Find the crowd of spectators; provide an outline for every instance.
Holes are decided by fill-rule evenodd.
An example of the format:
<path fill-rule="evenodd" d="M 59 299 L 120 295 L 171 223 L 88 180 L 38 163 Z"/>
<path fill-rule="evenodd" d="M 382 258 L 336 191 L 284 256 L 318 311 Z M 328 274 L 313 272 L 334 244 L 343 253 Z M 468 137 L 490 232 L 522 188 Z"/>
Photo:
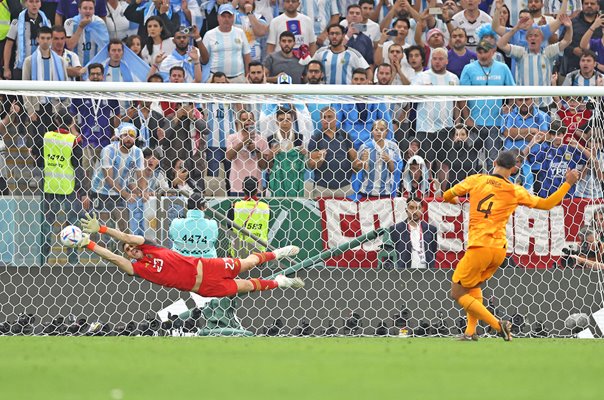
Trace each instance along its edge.
<path fill-rule="evenodd" d="M 131 0 L 25 1 L 8 0 L 0 30 L 3 78 L 8 79 L 196 83 L 391 85 L 551 85 L 604 86 L 604 41 L 600 2 L 593 0 L 565 0 L 558 2 L 503 0 L 426 0 L 412 4 L 407 0 Z M 53 128 L 53 114 L 66 109 L 75 117 L 72 128 L 82 149 L 82 205 L 109 211 L 115 206 L 140 215 L 142 203 L 156 190 L 175 189 L 187 195 L 194 193 L 241 196 L 243 180 L 250 175 L 262 181 L 265 196 L 286 197 L 330 196 L 360 198 L 437 196 L 469 174 L 489 171 L 500 149 L 517 149 L 519 171 L 513 180 L 544 197 L 559 185 L 567 168 L 582 168 L 582 180 L 568 196 L 603 198 L 602 184 L 604 153 L 599 139 L 600 102 L 577 96 L 565 98 L 490 99 L 463 101 L 432 99 L 415 103 L 265 104 L 158 102 L 33 97 L 4 99 L 0 129 L 9 143 L 30 148 L 42 169 L 40 145 L 44 133 Z M 7 193 L 6 172 L 0 178 L 0 191 Z"/>

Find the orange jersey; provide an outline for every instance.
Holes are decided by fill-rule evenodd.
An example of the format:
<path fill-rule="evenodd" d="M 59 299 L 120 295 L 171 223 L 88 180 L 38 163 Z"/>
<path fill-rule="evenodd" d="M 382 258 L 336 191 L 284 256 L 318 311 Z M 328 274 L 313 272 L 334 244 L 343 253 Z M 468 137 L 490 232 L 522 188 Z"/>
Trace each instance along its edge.
<path fill-rule="evenodd" d="M 468 177 L 463 181 L 451 188 L 450 192 L 456 196 L 470 195 L 469 231 L 468 247 L 484 247 L 503 248 L 507 247 L 506 228 L 507 221 L 518 205 L 524 205 L 530 207 L 536 207 L 539 197 L 532 195 L 523 187 L 512 183 L 508 180 L 498 175 L 491 175 L 477 174 Z"/>

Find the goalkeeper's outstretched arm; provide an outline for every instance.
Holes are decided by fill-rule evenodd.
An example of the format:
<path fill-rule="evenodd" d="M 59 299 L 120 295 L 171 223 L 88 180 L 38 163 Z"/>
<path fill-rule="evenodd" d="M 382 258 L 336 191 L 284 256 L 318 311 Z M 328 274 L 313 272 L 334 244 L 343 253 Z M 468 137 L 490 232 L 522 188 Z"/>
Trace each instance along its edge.
<path fill-rule="evenodd" d="M 137 235 L 133 235 L 125 233 L 117 229 L 107 227 L 100 224 L 95 214 L 91 215 L 87 213 L 85 218 L 81 218 L 82 230 L 85 232 L 90 234 L 95 233 L 105 233 L 117 240 L 130 244 L 135 245 L 142 245 L 145 241 L 144 237 Z"/>
<path fill-rule="evenodd" d="M 77 245 L 78 247 L 85 248 L 95 253 L 104 259 L 112 263 L 118 267 L 121 271 L 129 275 L 134 275 L 134 269 L 132 264 L 129 260 L 122 256 L 118 255 L 103 247 L 90 240 L 89 235 L 83 232 L 82 238 Z"/>

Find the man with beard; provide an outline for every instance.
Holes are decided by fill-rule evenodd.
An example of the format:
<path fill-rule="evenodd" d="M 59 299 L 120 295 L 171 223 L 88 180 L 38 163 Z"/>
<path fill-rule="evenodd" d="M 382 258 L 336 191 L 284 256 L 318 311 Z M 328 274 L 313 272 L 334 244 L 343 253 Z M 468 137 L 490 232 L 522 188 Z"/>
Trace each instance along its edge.
<path fill-rule="evenodd" d="M 329 84 L 340 84 L 345 85 L 351 83 L 353 70 L 362 69 L 366 70 L 370 68 L 369 64 L 357 50 L 349 48 L 343 45 L 344 33 L 344 28 L 338 24 L 332 24 L 327 29 L 330 46 L 319 49 L 314 55 L 314 59 L 320 61 L 324 66 L 326 73 L 326 82 Z"/>
<path fill-rule="evenodd" d="M 264 65 L 266 69 L 267 83 L 276 83 L 280 75 L 285 74 L 291 76 L 293 85 L 302 83 L 302 74 L 304 70 L 304 65 L 300 64 L 299 59 L 295 57 L 292 51 L 295 45 L 295 38 L 294 34 L 288 31 L 283 31 L 279 37 L 279 42 L 280 50 L 274 52 L 268 55 L 264 61 Z"/>
<path fill-rule="evenodd" d="M 322 63 L 316 60 L 311 60 L 305 69 L 302 75 L 302 81 L 308 84 L 313 85 L 324 84 L 324 69 Z M 307 107 L 310 113 L 313 125 L 313 132 L 318 132 L 321 128 L 321 110 L 331 104 L 327 103 L 308 103 Z"/>
<path fill-rule="evenodd" d="M 544 135 L 548 132 L 550 124 L 550 116 L 546 113 L 540 110 L 535 106 L 532 98 L 520 98 L 514 100 L 515 106 L 505 117 L 502 130 L 504 137 L 504 147 L 507 151 L 516 148 L 522 151 L 535 135 Z"/>
<path fill-rule="evenodd" d="M 423 208 L 421 199 L 414 197 L 410 197 L 407 201 L 406 208 L 407 220 L 395 224 L 391 229 L 390 236 L 398 256 L 396 266 L 398 269 L 409 268 L 433 268 L 435 265 L 435 257 L 437 250 L 437 228 L 424 221 Z"/>
<path fill-rule="evenodd" d="M 467 34 L 463 28 L 457 27 L 452 30 L 450 37 L 450 49 L 448 52 L 448 61 L 447 70 L 453 73 L 459 77 L 461 77 L 461 73 L 464 67 L 472 61 L 477 59 L 476 53 L 466 48 L 467 38 Z"/>
<path fill-rule="evenodd" d="M 597 64 L 596 61 L 596 54 L 590 50 L 583 50 L 579 64 L 579 69 L 567 74 L 562 85 L 565 86 L 604 86 L 604 81 L 601 73 L 595 69 Z"/>
<path fill-rule="evenodd" d="M 572 20 L 572 26 L 573 34 L 571 44 L 566 49 L 562 58 L 560 70 L 560 74 L 565 75 L 579 68 L 579 64 L 582 51 L 580 44 L 581 39 L 590 28 L 592 24 L 595 20 L 600 10 L 599 4 L 597 0 L 582 0 L 582 12 Z M 590 38 L 594 39 L 598 39 L 602 38 L 602 30 L 595 30 Z"/>
<path fill-rule="evenodd" d="M 189 35 L 180 31 L 174 35 L 173 40 L 175 48 L 171 54 L 160 53 L 156 56 L 153 64 L 149 72 L 149 76 L 155 73 L 160 73 L 166 79 L 169 75 L 172 68 L 178 66 L 183 68 L 185 72 L 185 82 L 190 83 L 194 82 L 199 84 L 202 80 L 202 69 L 200 59 L 200 53 L 197 48 L 189 48 L 190 39 Z"/>
<path fill-rule="evenodd" d="M 121 230 L 125 230 L 127 225 L 127 203 L 136 202 L 136 196 L 128 187 L 129 180 L 133 177 L 137 180 L 137 187 L 143 192 L 146 188 L 146 181 L 143 177 L 142 173 L 145 167 L 143 151 L 135 145 L 138 134 L 137 129 L 131 124 L 123 124 L 118 133 L 119 141 L 110 143 L 102 149 L 100 159 L 100 167 L 95 170 L 92 180 L 90 192 L 94 210 L 112 221 L 116 221 Z"/>

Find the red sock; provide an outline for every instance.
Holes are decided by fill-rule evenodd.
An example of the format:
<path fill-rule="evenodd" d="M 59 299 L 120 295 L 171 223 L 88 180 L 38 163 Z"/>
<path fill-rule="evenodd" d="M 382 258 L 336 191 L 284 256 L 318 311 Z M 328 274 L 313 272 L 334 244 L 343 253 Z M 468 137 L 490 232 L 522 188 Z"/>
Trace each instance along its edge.
<path fill-rule="evenodd" d="M 261 291 L 274 289 L 278 287 L 278 285 L 277 281 L 273 280 L 266 280 L 255 278 L 253 278 L 249 280 L 254 286 L 254 290 L 252 291 Z"/>
<path fill-rule="evenodd" d="M 253 253 L 251 254 L 259 258 L 259 260 L 260 260 L 258 264 L 261 264 L 268 261 L 274 260 L 276 257 L 274 253 L 272 252 L 264 252 L 260 253 Z"/>

